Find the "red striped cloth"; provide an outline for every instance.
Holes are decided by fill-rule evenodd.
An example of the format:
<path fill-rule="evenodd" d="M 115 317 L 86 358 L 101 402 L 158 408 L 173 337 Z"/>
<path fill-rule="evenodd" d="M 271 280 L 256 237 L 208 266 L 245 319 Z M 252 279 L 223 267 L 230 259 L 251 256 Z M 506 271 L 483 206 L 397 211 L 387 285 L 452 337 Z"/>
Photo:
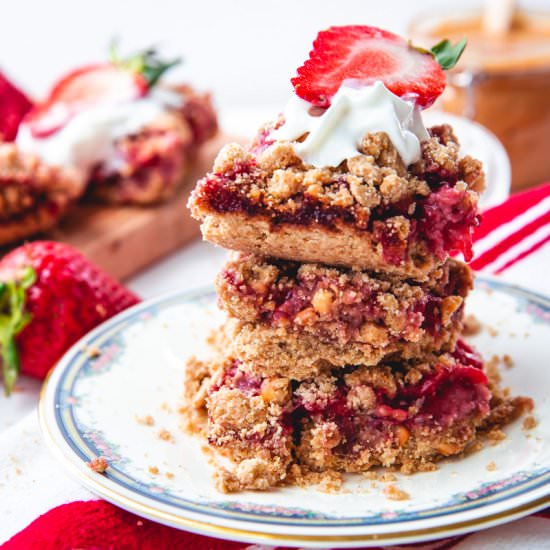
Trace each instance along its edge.
<path fill-rule="evenodd" d="M 89 550 L 123 550 L 130 549 L 153 550 L 169 549 L 218 550 L 237 550 L 267 548 L 241 543 L 235 543 L 192 534 L 157 524 L 124 511 L 104 501 L 93 501 L 74 502 L 56 507 L 40 517 L 2 546 L 1 550 L 59 550 L 77 548 Z M 484 212 L 482 223 L 474 234 L 474 245 L 475 259 L 470 263 L 474 269 L 495 274 L 501 273 L 528 257 L 550 240 L 550 183 L 514 196 L 501 205 L 492 208 Z M 511 532 L 506 531 L 506 527 L 497 527 L 486 532 L 449 538 L 429 543 L 410 545 L 401 548 L 429 550 L 444 550 L 452 548 L 462 548 L 470 550 L 489 544 L 491 548 L 547 548 L 550 535 L 550 509 L 515 523 Z"/>
<path fill-rule="evenodd" d="M 503 203 L 484 212 L 482 222 L 474 233 L 474 260 L 469 264 L 473 269 L 495 274 L 501 273 L 522 259 L 526 257 L 541 247 L 550 240 L 550 182 L 513 196 Z"/>

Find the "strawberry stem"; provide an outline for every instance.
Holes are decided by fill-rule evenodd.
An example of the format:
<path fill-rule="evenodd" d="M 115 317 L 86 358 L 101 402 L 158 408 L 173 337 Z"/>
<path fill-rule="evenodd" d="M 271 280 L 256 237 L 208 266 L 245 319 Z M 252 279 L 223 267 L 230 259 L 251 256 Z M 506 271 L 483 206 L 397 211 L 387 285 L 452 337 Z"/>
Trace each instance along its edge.
<path fill-rule="evenodd" d="M 0 358 L 2 366 L 2 374 L 6 396 L 10 395 L 13 389 L 20 371 L 20 360 L 15 340 L 16 336 L 20 333 L 31 320 L 31 315 L 25 311 L 27 289 L 31 287 L 36 280 L 36 274 L 33 268 L 29 267 L 24 270 L 19 278 L 10 281 L 0 282 Z"/>
<path fill-rule="evenodd" d="M 455 66 L 465 49 L 467 44 L 467 39 L 464 38 L 453 46 L 448 39 L 444 39 L 430 49 L 432 54 L 443 70 L 450 70 Z"/>
<path fill-rule="evenodd" d="M 131 55 L 126 58 L 121 58 L 118 52 L 118 44 L 116 40 L 112 40 L 109 46 L 109 53 L 110 61 L 116 66 L 121 67 L 143 76 L 147 83 L 150 90 L 167 71 L 181 62 L 181 58 L 176 58 L 169 61 L 165 61 L 159 58 L 156 48 L 151 47 L 141 52 Z"/>

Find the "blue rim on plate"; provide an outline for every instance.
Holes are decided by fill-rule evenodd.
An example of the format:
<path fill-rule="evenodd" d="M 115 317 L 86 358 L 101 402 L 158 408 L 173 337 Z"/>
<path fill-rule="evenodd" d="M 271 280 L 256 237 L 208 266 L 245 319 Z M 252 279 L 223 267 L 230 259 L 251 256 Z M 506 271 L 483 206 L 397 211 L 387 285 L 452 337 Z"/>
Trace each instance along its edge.
<path fill-rule="evenodd" d="M 315 539 L 308 542 L 330 541 L 354 544 L 354 541 L 385 540 L 399 541 L 410 540 L 415 527 L 427 524 L 436 517 L 441 528 L 433 538 L 446 535 L 446 531 L 459 532 L 491 525 L 541 509 L 550 504 L 550 465 L 543 465 L 534 471 L 516 472 L 514 476 L 482 485 L 474 491 L 455 494 L 445 504 L 419 511 L 371 514 L 363 517 L 335 517 L 300 508 L 262 507 L 244 502 L 219 502 L 190 500 L 171 494 L 167 491 L 152 493 L 148 485 L 129 476 L 114 464 L 100 480 L 84 466 L 101 452 L 95 441 L 79 428 L 75 413 L 74 403 L 69 399 L 80 377 L 90 374 L 91 359 L 83 350 L 84 343 L 88 346 L 108 346 L 116 341 L 119 334 L 147 316 L 153 316 L 160 310 L 181 304 L 210 303 L 214 297 L 212 289 L 173 293 L 139 304 L 108 321 L 90 333 L 67 353 L 43 388 L 40 404 L 41 424 L 49 444 L 66 463 L 76 456 L 84 467 L 75 472 L 83 483 L 112 502 L 130 510 L 159 521 L 191 530 L 236 539 L 254 541 L 266 539 L 280 541 L 295 540 L 304 543 L 299 534 L 290 535 L 290 539 L 268 533 L 272 526 L 298 531 L 303 527 L 309 534 L 314 527 L 318 535 L 306 535 Z M 489 277 L 477 276 L 476 287 L 502 292 L 514 298 L 535 321 L 550 325 L 550 298 Z M 403 532 L 383 534 L 394 524 L 399 524 Z M 339 532 L 355 532 L 335 539 L 335 530 Z M 369 534 L 355 534 L 358 528 L 368 528 Z M 235 533 L 220 533 L 217 529 L 235 529 Z M 513 508 L 499 506 L 513 501 Z M 373 528 L 380 529 L 376 534 L 371 533 Z M 350 542 L 349 536 L 358 537 Z"/>

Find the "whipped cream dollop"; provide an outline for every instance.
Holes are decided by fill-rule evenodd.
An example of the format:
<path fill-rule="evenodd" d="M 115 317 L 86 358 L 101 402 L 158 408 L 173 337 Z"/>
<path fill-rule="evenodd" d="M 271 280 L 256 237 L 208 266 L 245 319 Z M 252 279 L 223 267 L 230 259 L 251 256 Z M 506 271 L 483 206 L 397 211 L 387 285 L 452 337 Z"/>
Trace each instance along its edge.
<path fill-rule="evenodd" d="M 34 154 L 50 165 L 67 167 L 79 171 L 85 178 L 96 164 L 101 164 L 106 174 L 115 173 L 121 166 L 123 161 L 117 156 L 115 147 L 116 141 L 126 136 L 138 133 L 141 129 L 153 122 L 170 108 L 180 108 L 184 102 L 183 96 L 170 90 L 157 88 L 152 90 L 143 98 L 122 102 L 102 103 L 83 110 L 68 121 L 66 125 L 48 137 L 33 137 L 30 126 L 24 123 L 20 126 L 16 139 L 17 146 L 23 151 Z"/>
<path fill-rule="evenodd" d="M 271 132 L 270 137 L 278 141 L 295 141 L 308 132 L 304 142 L 295 142 L 294 147 L 297 155 L 306 163 L 316 167 L 337 166 L 344 160 L 359 155 L 358 147 L 366 133 L 385 132 L 393 144 L 406 166 L 420 159 L 421 151 L 420 142 L 429 136 L 422 122 L 419 108 L 411 101 L 404 100 L 387 89 L 382 82 L 376 82 L 372 85 L 359 87 L 352 82 L 344 82 L 332 99 L 330 107 L 319 115 L 311 114 L 313 105 L 294 94 L 283 111 L 285 122 L 280 128 Z"/>

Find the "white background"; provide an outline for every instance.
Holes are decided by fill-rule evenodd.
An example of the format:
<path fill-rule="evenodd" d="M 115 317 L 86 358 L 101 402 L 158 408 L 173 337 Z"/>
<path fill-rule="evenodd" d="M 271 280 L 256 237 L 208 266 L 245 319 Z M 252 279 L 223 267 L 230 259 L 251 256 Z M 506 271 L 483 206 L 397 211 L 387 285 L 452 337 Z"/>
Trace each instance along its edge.
<path fill-rule="evenodd" d="M 54 80 L 68 70 L 82 63 L 104 59 L 109 40 L 114 36 L 119 36 L 126 51 L 157 43 L 165 47 L 167 53 L 184 56 L 185 63 L 172 78 L 182 77 L 214 92 L 217 103 L 223 110 L 267 105 L 281 108 L 291 90 L 289 79 L 307 56 L 313 39 L 318 30 L 334 24 L 369 24 L 383 27 L 404 34 L 408 21 L 415 15 L 439 9 L 459 9 L 480 3 L 472 0 L 231 0 L 196 0 L 192 1 L 144 0 L 4 0 L 1 4 L 0 33 L 0 67 L 18 81 L 20 85 L 36 94 L 42 94 Z M 524 5 L 550 7 L 550 0 L 519 0 Z"/>
<path fill-rule="evenodd" d="M 224 119 L 232 122 L 229 129 L 240 134 L 248 134 L 248 128 L 259 124 L 263 119 L 250 115 L 246 121 L 240 115 L 247 111 L 262 111 L 282 108 L 290 92 L 289 79 L 306 57 L 317 31 L 332 24 L 373 24 L 402 33 L 413 16 L 430 10 L 470 5 L 475 2 L 460 0 L 293 0 L 227 0 L 223 1 L 113 0 L 3 0 L 0 4 L 0 68 L 18 81 L 21 86 L 36 96 L 42 95 L 58 76 L 83 63 L 104 59 L 110 37 L 119 36 L 125 49 L 131 50 L 159 42 L 170 55 L 182 55 L 186 60 L 184 66 L 172 75 L 175 80 L 182 78 L 213 92 Z M 54 467 L 40 441 L 37 430 L 28 434 L 22 424 L 13 425 L 36 406 L 39 383 L 23 376 L 20 384 L 24 391 L 7 400 L 0 395 L 0 434 L 5 436 L 0 447 L 0 502 L 9 502 L 12 516 L 0 518 L 0 543 L 42 512 L 57 503 L 68 482 Z M 205 243 L 196 242 L 133 278 L 128 284 L 144 298 L 163 292 L 211 283 L 225 256 L 223 251 Z M 527 285 L 539 291 L 548 292 L 548 277 L 544 269 L 535 269 L 527 262 L 519 262 L 504 277 Z M 520 532 L 517 522 L 501 532 L 501 539 L 495 538 L 494 530 L 479 534 L 470 547 L 501 548 L 505 540 L 513 547 Z M 49 487 L 37 487 L 31 464 L 42 461 L 49 466 L 47 472 L 55 482 Z M 7 456 L 17 452 L 11 442 L 29 446 L 28 463 L 14 464 Z M 550 243 L 539 253 L 538 266 L 550 265 Z M 550 8 L 550 0 L 523 0 L 526 5 Z M 528 534 L 522 531 L 518 547 L 530 548 Z M 75 484 L 72 495 L 68 489 L 62 496 L 67 500 L 81 496 Z M 544 536 L 541 526 L 528 523 L 527 528 Z M 25 514 L 18 513 L 12 501 L 15 496 Z M 51 503 L 46 496 L 57 488 L 59 493 Z M 15 475 L 16 466 L 22 468 L 22 475 Z M 9 489 L 11 498 L 1 495 Z"/>

